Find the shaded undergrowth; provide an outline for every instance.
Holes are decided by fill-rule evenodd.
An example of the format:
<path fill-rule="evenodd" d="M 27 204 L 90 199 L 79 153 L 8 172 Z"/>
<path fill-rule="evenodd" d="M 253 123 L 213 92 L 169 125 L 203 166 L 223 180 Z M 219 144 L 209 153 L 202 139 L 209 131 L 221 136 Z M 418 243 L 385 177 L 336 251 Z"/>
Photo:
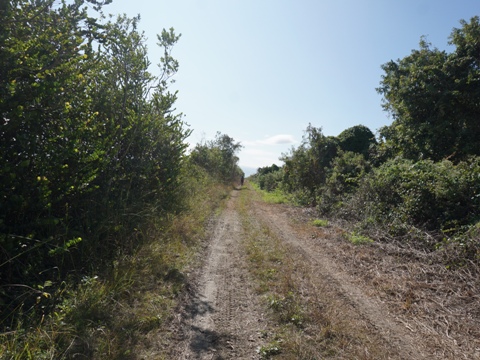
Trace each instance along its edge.
<path fill-rule="evenodd" d="M 185 270 L 193 261 L 205 231 L 208 220 L 228 194 L 229 187 L 219 184 L 201 171 L 186 181 L 185 192 L 188 202 L 181 213 L 161 219 L 152 219 L 147 226 L 137 230 L 141 245 L 131 254 L 119 254 L 112 266 L 103 273 L 86 276 L 77 284 L 64 282 L 53 291 L 49 291 L 51 283 L 42 288 L 30 290 L 38 293 L 36 307 L 49 307 L 38 322 L 36 315 L 20 317 L 19 321 L 0 334 L 0 359 L 66 359 L 71 358 L 100 359 L 129 359 L 148 358 L 151 350 L 155 348 L 156 358 L 166 357 L 159 348 L 170 341 L 169 324 L 186 285 Z"/>

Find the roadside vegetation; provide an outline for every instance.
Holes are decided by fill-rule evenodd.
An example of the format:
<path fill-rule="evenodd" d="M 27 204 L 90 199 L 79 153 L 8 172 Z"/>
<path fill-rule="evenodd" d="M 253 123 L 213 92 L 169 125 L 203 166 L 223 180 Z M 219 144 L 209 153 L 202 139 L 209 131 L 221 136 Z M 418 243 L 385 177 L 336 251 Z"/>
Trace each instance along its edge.
<path fill-rule="evenodd" d="M 444 265 L 449 268 L 468 267 L 469 271 L 477 272 L 480 264 L 480 142 L 480 127 L 478 121 L 480 117 L 480 59 L 479 55 L 480 19 L 477 15 L 468 21 L 461 21 L 461 27 L 452 30 L 449 41 L 454 48 L 453 52 L 440 51 L 421 37 L 419 49 L 403 58 L 383 64 L 384 74 L 377 90 L 383 97 L 383 106 L 393 119 L 392 124 L 379 129 L 376 136 L 366 126 L 358 125 L 347 129 L 337 136 L 325 136 L 320 128 L 308 125 L 301 145 L 282 156 L 283 166 L 274 165 L 261 168 L 250 179 L 260 190 L 275 193 L 282 192 L 296 204 L 315 208 L 322 219 L 343 219 L 349 228 L 351 242 L 394 242 L 398 245 L 442 254 Z"/>
<path fill-rule="evenodd" d="M 139 17 L 104 18 L 101 9 L 111 1 L 46 1 L 14 0 L 0 5 L 0 61 L 2 68 L 0 79 L 0 155 L 2 160 L 0 178 L 0 359 L 135 358 L 137 346 L 148 350 L 148 341 L 156 333 L 164 331 L 165 342 L 169 337 L 166 331 L 185 285 L 184 269 L 195 259 L 196 248 L 204 235 L 207 222 L 229 191 L 232 182 L 241 176 L 236 153 L 242 146 L 227 135 L 218 134 L 216 140 L 199 145 L 188 154 L 186 140 L 191 131 L 174 108 L 177 94 L 168 89 L 180 64 L 172 57 L 172 49 L 180 37 L 171 28 L 158 34 L 158 44 L 164 51 L 156 74 L 151 73 L 144 34 L 138 30 Z"/>
<path fill-rule="evenodd" d="M 264 201 L 268 203 L 277 204 L 290 203 L 291 201 L 287 193 L 281 191 L 280 189 L 276 189 L 272 191 L 269 191 L 261 189 L 259 185 L 253 182 L 251 185 L 255 190 L 262 194 L 262 197 Z"/>

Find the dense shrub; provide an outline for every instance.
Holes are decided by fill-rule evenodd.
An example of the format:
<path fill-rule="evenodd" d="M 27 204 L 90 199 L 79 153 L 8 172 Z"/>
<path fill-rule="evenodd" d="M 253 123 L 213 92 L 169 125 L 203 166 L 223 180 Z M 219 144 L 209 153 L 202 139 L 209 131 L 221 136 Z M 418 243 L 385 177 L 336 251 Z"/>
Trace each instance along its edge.
<path fill-rule="evenodd" d="M 446 229 L 454 228 L 474 222 L 480 214 L 480 157 L 456 165 L 447 160 L 436 162 L 429 160 L 415 162 L 403 159 L 392 159 L 374 170 L 364 178 L 356 195 L 356 205 L 362 205 L 361 209 L 352 210 L 374 218 L 379 222 L 399 221 L 429 230 Z"/>
<path fill-rule="evenodd" d="M 130 19 L 123 15 L 100 26 L 87 10 L 87 0 L 60 2 L 50 1 L 16 0 L 3 4 L 0 16 L 2 45 L 0 49 L 0 160 L 0 200 L 0 314 L 7 317 L 26 311 L 37 311 L 40 319 L 46 309 L 38 303 L 39 289 L 48 283 L 52 294 L 64 284 L 65 278 L 79 280 L 86 274 L 102 272 L 108 273 L 119 254 L 133 252 L 141 239 L 140 230 L 147 221 L 176 211 L 181 202 L 180 183 L 187 145 L 184 139 L 190 134 L 180 115 L 173 114 L 177 94 L 168 92 L 169 78 L 176 73 L 179 64 L 170 56 L 172 48 L 179 38 L 172 29 L 163 31 L 157 39 L 165 54 L 160 63 L 159 76 L 150 74 L 144 35 L 138 29 L 139 17 Z M 2 325 L 15 323 L 9 318 Z"/>
<path fill-rule="evenodd" d="M 268 173 L 259 177 L 259 182 L 258 180 L 259 185 L 262 190 L 265 190 L 270 192 L 276 190 L 280 185 L 283 178 L 283 170 L 279 170 L 275 172 Z"/>
<path fill-rule="evenodd" d="M 358 125 L 347 129 L 340 133 L 337 137 L 340 148 L 344 151 L 348 151 L 363 155 L 368 158 L 370 148 L 376 143 L 375 137 L 371 130 L 367 127 L 363 125 Z"/>
<path fill-rule="evenodd" d="M 285 162 L 284 169 L 284 173 L 283 186 L 285 190 L 293 194 L 297 199 L 300 204 L 309 205 L 316 205 L 316 193 L 324 184 L 329 175 L 332 160 L 336 157 L 339 150 L 338 141 L 335 137 L 323 135 L 321 128 L 316 128 L 309 124 L 306 130 L 300 146 L 296 149 L 292 148 L 290 153 L 282 155 L 281 160 Z"/>
<path fill-rule="evenodd" d="M 244 174 L 238 165 L 239 158 L 236 155 L 243 146 L 227 135 L 217 132 L 215 139 L 197 144 L 190 154 L 190 161 L 208 171 L 213 176 L 226 182 L 234 182 L 239 181 Z"/>
<path fill-rule="evenodd" d="M 330 174 L 324 186 L 317 192 L 318 208 L 322 213 L 327 213 L 342 206 L 343 202 L 351 196 L 357 189 L 361 180 L 370 169 L 370 165 L 365 159 L 364 155 L 348 151 L 339 151 L 338 156 L 332 160 Z"/>
<path fill-rule="evenodd" d="M 261 190 L 265 190 L 271 192 L 278 188 L 281 183 L 283 179 L 283 168 L 278 167 L 275 163 L 270 166 L 262 167 L 258 168 L 256 173 L 250 177 L 251 181 L 257 183 Z"/>

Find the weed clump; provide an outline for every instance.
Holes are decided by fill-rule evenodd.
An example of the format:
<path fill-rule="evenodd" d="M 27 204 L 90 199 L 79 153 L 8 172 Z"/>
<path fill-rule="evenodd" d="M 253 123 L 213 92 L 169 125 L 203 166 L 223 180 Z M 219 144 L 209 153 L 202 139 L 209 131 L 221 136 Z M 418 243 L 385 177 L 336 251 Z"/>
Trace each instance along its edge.
<path fill-rule="evenodd" d="M 312 221 L 312 225 L 313 225 L 317 227 L 325 227 L 329 225 L 329 224 L 328 220 L 322 219 L 316 219 Z"/>

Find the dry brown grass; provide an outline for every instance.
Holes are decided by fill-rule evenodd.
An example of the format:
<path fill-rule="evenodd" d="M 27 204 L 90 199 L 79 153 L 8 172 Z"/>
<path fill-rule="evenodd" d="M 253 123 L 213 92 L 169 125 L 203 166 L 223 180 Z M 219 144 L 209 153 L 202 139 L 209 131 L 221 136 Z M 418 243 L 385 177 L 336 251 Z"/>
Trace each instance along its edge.
<path fill-rule="evenodd" d="M 329 227 L 320 229 L 307 226 L 316 215 L 313 211 L 291 208 L 287 210 L 298 231 L 307 231 L 312 240 L 331 258 L 356 279 L 358 286 L 365 289 L 373 297 L 377 297 L 388 306 L 390 312 L 413 334 L 422 339 L 425 345 L 430 351 L 432 357 L 444 359 L 456 359 L 461 358 L 480 359 L 480 284 L 478 263 L 461 261 L 462 257 L 461 249 L 456 246 L 429 252 L 407 245 L 399 239 L 391 239 L 366 246 L 356 246 L 345 241 L 345 234 L 352 225 L 331 221 Z M 377 238 L 386 238 L 380 234 Z"/>
<path fill-rule="evenodd" d="M 269 345 L 263 347 L 260 351 L 264 358 L 274 357 L 280 359 L 315 359 L 324 358 L 347 359 L 381 359 L 389 355 L 383 349 L 376 346 L 378 339 L 365 333 L 361 319 L 352 323 L 352 309 L 340 299 L 332 288 L 326 283 L 320 283 L 312 280 L 319 274 L 312 274 L 312 269 L 307 265 L 302 255 L 287 245 L 265 224 L 249 212 L 252 205 L 251 201 L 256 195 L 249 191 L 242 194 L 240 211 L 244 227 L 249 230 L 245 237 L 245 244 L 250 262 L 250 270 L 257 284 L 258 293 L 263 296 L 273 318 L 277 324 L 268 335 Z M 317 231 L 326 231 L 324 228 Z"/>

